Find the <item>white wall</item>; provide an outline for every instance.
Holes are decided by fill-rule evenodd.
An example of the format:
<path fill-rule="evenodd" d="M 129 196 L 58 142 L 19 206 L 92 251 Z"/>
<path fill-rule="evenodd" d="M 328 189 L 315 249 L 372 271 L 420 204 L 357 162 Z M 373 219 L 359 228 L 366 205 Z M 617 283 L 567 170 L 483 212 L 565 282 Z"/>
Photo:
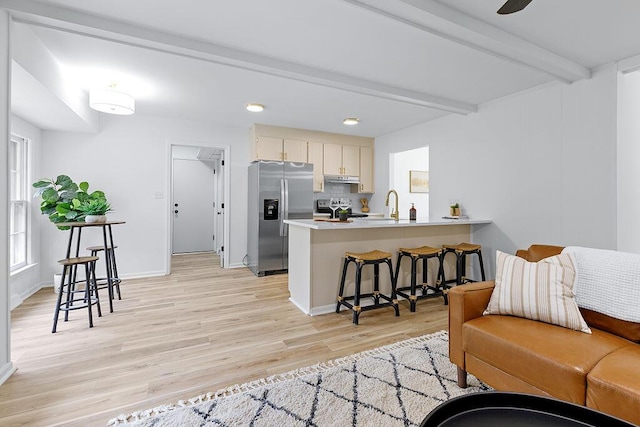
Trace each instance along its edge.
<path fill-rule="evenodd" d="M 627 252 L 640 253 L 640 204 L 640 72 L 619 75 L 618 95 L 618 156 L 617 160 L 618 174 L 618 214 L 617 218 L 618 228 L 617 236 L 618 242 L 618 250 Z"/>
<path fill-rule="evenodd" d="M 169 142 L 179 141 L 196 145 L 230 145 L 230 161 L 232 190 L 227 212 L 230 216 L 231 240 L 224 248 L 230 251 L 230 266 L 240 266 L 246 251 L 246 238 L 247 170 L 249 151 L 249 129 L 232 128 L 208 123 L 136 115 L 130 116 L 101 116 L 101 133 L 95 135 L 47 131 L 43 132 L 41 177 L 55 177 L 60 174 L 69 175 L 75 182 L 88 181 L 91 189 L 104 190 L 114 210 L 107 217 L 114 220 L 125 220 L 126 224 L 113 226 L 114 240 L 118 247 L 118 269 L 121 277 L 161 275 L 167 272 L 170 208 L 167 201 L 169 196 Z M 42 274 L 47 277 L 59 270 L 56 261 L 65 254 L 68 231 L 59 231 L 42 215 L 40 220 L 47 224 L 42 231 Z M 92 236 L 85 230 L 83 246 L 102 242 L 98 231 Z M 157 192 L 164 192 L 164 199 L 155 199 Z"/>
<path fill-rule="evenodd" d="M 30 251 L 28 255 L 28 266 L 11 275 L 9 279 L 11 310 L 25 299 L 41 288 L 44 282 L 51 282 L 52 276 L 45 279 L 41 277 L 41 263 L 40 258 L 41 254 L 40 233 L 42 222 L 40 218 L 39 199 L 30 199 L 32 203 L 28 221 L 28 232 L 30 244 Z M 24 138 L 28 139 L 28 153 L 29 175 L 28 181 L 29 192 L 33 193 L 32 183 L 39 179 L 41 143 L 42 134 L 40 129 L 17 117 L 11 116 L 11 133 Z"/>
<path fill-rule="evenodd" d="M 616 249 L 616 69 L 612 66 L 594 73 L 593 77 L 570 85 L 552 84 L 524 93 L 482 105 L 477 113 L 466 116 L 452 115 L 384 136 L 376 139 L 376 195 L 371 199 L 372 210 L 382 209 L 388 183 L 388 157 L 390 153 L 426 146 L 430 148 L 430 218 L 437 218 L 447 213 L 449 199 L 459 199 L 463 213 L 475 218 L 492 219 L 494 224 L 482 227 L 474 233 L 473 240 L 483 245 L 487 270 L 493 278 L 495 249 L 513 253 L 518 248 L 525 248 L 534 243 L 585 246 Z"/>

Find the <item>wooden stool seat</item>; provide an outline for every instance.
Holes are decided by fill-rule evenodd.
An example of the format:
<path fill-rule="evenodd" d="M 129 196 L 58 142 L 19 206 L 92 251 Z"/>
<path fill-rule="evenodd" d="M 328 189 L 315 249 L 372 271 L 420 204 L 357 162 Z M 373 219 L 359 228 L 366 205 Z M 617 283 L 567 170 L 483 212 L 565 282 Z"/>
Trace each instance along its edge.
<path fill-rule="evenodd" d="M 345 252 L 345 257 L 352 258 L 359 262 L 362 261 L 383 261 L 386 259 L 391 259 L 392 254 L 387 252 L 376 250 L 364 253 Z"/>
<path fill-rule="evenodd" d="M 481 245 L 466 243 L 462 243 L 458 244 L 448 245 L 443 245 L 443 249 L 448 249 L 452 250 L 470 252 L 474 251 L 479 250 L 481 249 Z"/>
<path fill-rule="evenodd" d="M 361 312 L 385 307 L 393 307 L 395 311 L 395 315 L 399 317 L 399 309 L 395 291 L 395 280 L 391 260 L 392 254 L 378 250 L 374 250 L 366 253 L 346 252 L 344 260 L 339 292 L 337 299 L 336 313 L 339 313 L 342 304 L 353 311 L 353 323 L 358 325 L 359 321 L 359 316 Z M 369 293 L 361 294 L 361 285 L 362 267 L 365 265 L 374 265 L 374 287 L 373 292 Z M 380 293 L 379 286 L 379 266 L 384 263 L 388 265 L 391 282 L 391 296 Z M 344 290 L 347 270 L 350 263 L 354 263 L 356 267 L 355 290 L 353 296 L 344 296 Z M 360 302 L 361 298 L 373 298 L 373 304 L 365 306 L 361 306 Z"/>
<path fill-rule="evenodd" d="M 443 266 L 444 264 L 444 259 L 448 253 L 454 253 L 456 257 L 456 279 L 446 280 L 444 274 L 444 267 L 441 271 L 441 281 L 443 284 L 454 283 L 454 282 L 458 285 L 471 282 L 475 282 L 477 280 L 472 280 L 466 277 L 466 256 L 474 254 L 478 256 L 480 266 L 482 282 L 486 280 L 482 257 L 481 245 L 468 243 L 460 243 L 458 244 L 449 244 L 443 245 L 443 251 L 441 257 Z"/>
<path fill-rule="evenodd" d="M 410 305 L 410 311 L 415 313 L 417 300 L 427 298 L 438 297 L 442 296 L 446 305 L 448 304 L 447 291 L 450 287 L 440 281 L 442 274 L 442 263 L 441 256 L 444 249 L 425 246 L 415 248 L 399 248 L 398 253 L 395 276 L 396 278 L 396 293 L 409 301 Z M 411 258 L 411 278 L 410 286 L 402 286 L 398 283 L 402 258 L 406 256 Z M 437 259 L 439 264 L 438 267 L 437 280 L 435 286 L 428 286 L 428 260 L 433 258 Z M 421 295 L 416 295 L 417 283 L 417 268 L 418 260 L 422 260 L 423 265 L 422 270 L 423 274 L 421 287 Z"/>
<path fill-rule="evenodd" d="M 96 256 L 84 256 L 82 257 L 67 258 L 60 260 L 56 261 L 60 264 L 64 266 L 71 266 L 93 262 L 97 261 L 99 258 Z"/>
<path fill-rule="evenodd" d="M 399 248 L 398 251 L 408 256 L 420 256 L 439 255 L 442 251 L 442 249 L 427 246 L 423 246 L 418 248 Z"/>
<path fill-rule="evenodd" d="M 98 245 L 100 246 L 91 246 L 86 248 L 86 250 L 93 252 L 95 251 L 96 252 L 102 251 L 104 250 L 104 246 Z M 112 248 L 109 244 L 107 247 L 107 250 L 111 250 Z M 113 249 L 118 248 L 118 246 L 114 244 Z"/>
<path fill-rule="evenodd" d="M 95 263 L 99 258 L 96 256 L 85 256 L 81 257 L 65 258 L 57 262 L 63 266 L 62 276 L 54 314 L 52 333 L 56 332 L 59 314 L 60 310 L 65 312 L 64 322 L 68 321 L 68 317 L 69 311 L 87 308 L 88 311 L 89 327 L 93 328 L 93 321 L 92 306 L 97 304 L 98 315 L 102 316 L 95 274 Z M 76 277 L 78 265 L 84 265 L 85 269 L 85 285 L 83 290 L 76 290 Z M 63 299 L 66 293 L 66 297 L 63 301 Z"/>

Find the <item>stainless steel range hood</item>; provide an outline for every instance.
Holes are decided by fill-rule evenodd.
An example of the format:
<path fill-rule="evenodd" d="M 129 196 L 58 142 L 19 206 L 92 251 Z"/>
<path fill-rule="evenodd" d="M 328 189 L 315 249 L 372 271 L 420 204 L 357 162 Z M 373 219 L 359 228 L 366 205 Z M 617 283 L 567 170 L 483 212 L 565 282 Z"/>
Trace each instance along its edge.
<path fill-rule="evenodd" d="M 355 176 L 333 175 L 325 175 L 325 181 L 327 182 L 334 183 L 357 184 L 361 183 L 360 182 L 359 176 Z"/>

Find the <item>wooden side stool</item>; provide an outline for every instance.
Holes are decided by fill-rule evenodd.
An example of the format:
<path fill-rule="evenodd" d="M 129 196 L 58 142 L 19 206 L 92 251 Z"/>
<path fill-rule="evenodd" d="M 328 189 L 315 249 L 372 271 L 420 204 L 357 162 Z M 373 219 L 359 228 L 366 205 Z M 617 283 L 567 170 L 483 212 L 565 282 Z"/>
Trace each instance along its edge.
<path fill-rule="evenodd" d="M 110 312 L 113 312 L 113 299 L 115 299 L 114 288 L 116 289 L 118 295 L 118 299 L 121 300 L 120 284 L 121 280 L 118 275 L 118 273 L 115 255 L 115 249 L 119 246 L 115 245 L 113 247 L 109 245 L 105 256 L 106 267 L 109 271 L 108 277 L 101 277 L 96 279 L 97 284 L 99 289 L 107 288 L 109 295 Z M 97 256 L 98 252 L 104 251 L 104 246 L 98 245 L 100 246 L 93 246 L 85 248 L 90 252 L 90 256 Z M 108 280 L 110 276 L 111 280 Z"/>
<path fill-rule="evenodd" d="M 93 327 L 92 305 L 97 305 L 98 315 L 102 317 L 99 298 L 95 276 L 95 263 L 99 258 L 95 256 L 89 256 L 87 257 L 67 258 L 58 261 L 63 267 L 60 290 L 57 299 L 54 316 L 52 333 L 56 333 L 58 319 L 60 310 L 65 311 L 64 322 L 68 321 L 68 311 L 86 308 L 88 310 L 89 328 Z M 78 265 L 84 265 L 85 269 L 85 285 L 83 290 L 76 290 L 75 271 Z M 65 300 L 63 301 L 64 294 L 66 294 Z"/>
<path fill-rule="evenodd" d="M 445 305 L 448 305 L 447 290 L 449 286 L 441 282 L 442 273 L 442 261 L 441 257 L 443 250 L 439 248 L 435 248 L 426 246 L 415 248 L 400 248 L 398 251 L 395 276 L 396 280 L 396 294 L 406 298 L 410 303 L 410 311 L 415 313 L 417 300 L 422 299 L 443 296 Z M 401 287 L 398 283 L 402 257 L 410 257 L 411 261 L 411 281 L 410 286 Z M 434 258 L 438 260 L 438 268 L 436 286 L 428 286 L 428 260 Z M 417 267 L 419 259 L 423 262 L 422 273 L 421 295 L 416 295 L 417 279 Z M 410 290 L 408 295 L 406 290 Z"/>
<path fill-rule="evenodd" d="M 482 282 L 486 280 L 481 251 L 481 245 L 466 243 L 459 243 L 461 244 L 449 245 L 443 245 L 442 262 L 442 275 L 441 280 L 443 284 L 454 283 L 458 285 L 471 282 L 475 282 L 477 280 L 472 280 L 466 277 L 466 256 L 474 254 L 478 256 L 480 266 Z M 444 276 L 444 262 L 445 258 L 448 253 L 454 253 L 456 257 L 456 279 L 446 280 Z"/>
<path fill-rule="evenodd" d="M 346 252 L 343 267 L 338 298 L 337 299 L 336 313 L 339 313 L 342 305 L 346 306 L 353 311 L 353 323 L 358 325 L 360 312 L 386 307 L 393 307 L 395 311 L 395 315 L 399 317 L 399 308 L 395 290 L 395 280 L 391 260 L 392 255 L 386 252 L 375 250 L 364 253 L 360 253 Z M 372 293 L 361 294 L 361 281 L 362 267 L 365 265 L 374 265 L 374 288 Z M 391 296 L 381 294 L 379 290 L 379 266 L 384 263 L 388 265 L 391 282 Z M 354 295 L 344 297 L 344 291 L 345 283 L 348 266 L 352 262 L 355 264 L 356 270 Z M 361 298 L 373 298 L 374 304 L 361 307 L 360 302 Z M 348 301 L 353 299 L 353 303 Z M 386 302 L 380 302 L 381 299 Z"/>

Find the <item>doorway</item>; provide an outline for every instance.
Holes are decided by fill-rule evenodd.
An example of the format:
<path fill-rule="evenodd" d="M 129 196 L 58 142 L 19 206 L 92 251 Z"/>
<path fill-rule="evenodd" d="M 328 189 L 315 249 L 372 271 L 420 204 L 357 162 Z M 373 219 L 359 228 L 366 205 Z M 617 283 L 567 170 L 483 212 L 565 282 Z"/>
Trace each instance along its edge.
<path fill-rule="evenodd" d="M 170 217 L 169 223 L 170 229 L 169 237 L 168 270 L 171 269 L 171 256 L 202 252 L 214 252 L 219 255 L 220 266 L 225 267 L 229 263 L 223 246 L 228 238 L 228 222 L 225 213 L 225 201 L 228 196 L 228 182 L 225 161 L 229 151 L 228 146 L 189 145 L 175 142 L 170 144 L 170 175 L 168 204 Z"/>
<path fill-rule="evenodd" d="M 402 152 L 390 153 L 389 158 L 389 188 L 394 188 L 397 192 L 401 205 L 399 206 L 400 218 L 405 219 L 409 219 L 409 210 L 412 205 L 417 209 L 417 216 L 425 219 L 429 217 L 429 195 L 428 184 L 429 162 L 429 146 L 419 148 Z M 426 191 L 422 188 L 419 192 L 412 190 L 410 183 L 411 177 L 414 172 L 420 172 L 423 176 L 427 175 L 427 187 Z"/>

